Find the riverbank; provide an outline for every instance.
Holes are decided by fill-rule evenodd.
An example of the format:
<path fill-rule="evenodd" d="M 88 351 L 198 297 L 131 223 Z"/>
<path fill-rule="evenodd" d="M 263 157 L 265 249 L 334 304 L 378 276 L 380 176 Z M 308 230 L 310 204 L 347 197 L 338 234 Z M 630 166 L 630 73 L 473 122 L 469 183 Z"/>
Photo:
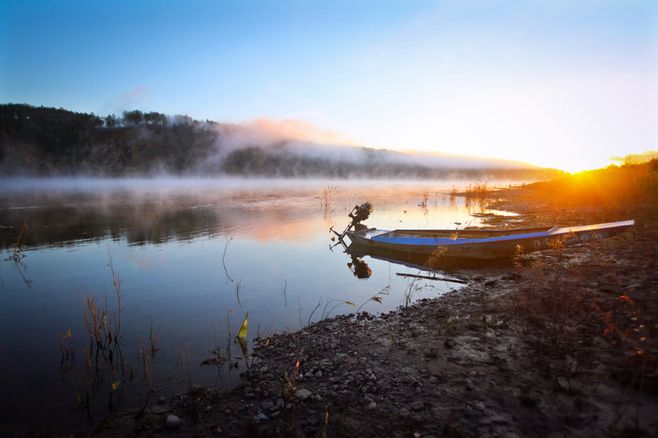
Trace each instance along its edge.
<path fill-rule="evenodd" d="M 637 224 L 632 230 L 609 240 L 521 256 L 508 267 L 460 273 L 469 279 L 468 287 L 375 318 L 365 313 L 322 321 L 298 332 L 274 335 L 258 342 L 254 349 L 254 362 L 242 385 L 227 393 L 198 388 L 170 400 L 161 400 L 136 419 L 134 412 L 118 415 L 94 428 L 94 435 L 229 436 L 511 436 L 654 436 L 658 431 L 658 375 L 655 364 L 658 353 L 658 237 L 653 207 L 635 202 L 600 201 L 587 202 L 566 194 L 563 181 L 494 193 L 491 201 L 495 207 L 518 212 L 521 216 L 490 218 L 498 226 L 514 220 L 514 226 L 550 223 L 564 225 L 636 218 Z"/>

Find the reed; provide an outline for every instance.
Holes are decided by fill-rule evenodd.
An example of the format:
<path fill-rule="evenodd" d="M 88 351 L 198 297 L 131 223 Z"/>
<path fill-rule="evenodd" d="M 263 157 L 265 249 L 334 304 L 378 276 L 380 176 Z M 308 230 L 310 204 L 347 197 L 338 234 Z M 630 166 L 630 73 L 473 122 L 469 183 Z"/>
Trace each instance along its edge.
<path fill-rule="evenodd" d="M 369 298 L 365 301 L 356 309 L 355 313 L 358 315 L 360 311 L 367 303 L 372 302 L 380 303 L 380 305 L 382 301 L 384 296 L 386 296 L 390 295 L 391 288 L 389 284 L 379 291 L 374 295 Z"/>
<path fill-rule="evenodd" d="M 179 363 L 180 368 L 184 371 L 187 380 L 188 386 L 188 391 L 192 390 L 193 386 L 192 381 L 190 361 L 190 348 L 189 344 L 186 344 L 184 349 L 181 352 L 179 358 L 180 358 Z"/>
<path fill-rule="evenodd" d="M 416 277 L 412 279 L 406 287 L 403 296 L 403 304 L 402 302 L 403 307 L 407 307 L 411 305 L 414 301 L 413 296 L 424 288 L 419 285 L 421 278 Z"/>
<path fill-rule="evenodd" d="M 226 240 L 225 247 L 221 258 L 222 264 L 226 277 L 230 282 L 234 281 L 232 277 L 229 274 L 225 261 L 226 256 L 229 244 L 233 238 L 231 237 Z"/>
<path fill-rule="evenodd" d="M 27 233 L 29 229 L 28 224 L 23 224 L 17 237 L 15 242 L 11 248 L 11 255 L 6 260 L 13 262 L 15 268 L 23 281 L 28 288 L 31 288 L 33 281 L 27 276 L 27 267 L 25 263 L 25 259 L 26 255 L 24 251 L 24 247 Z"/>
<path fill-rule="evenodd" d="M 469 184 L 467 188 L 464 193 L 464 196 L 468 199 L 480 199 L 489 197 L 493 191 L 486 182 L 478 182 L 474 184 Z"/>
<path fill-rule="evenodd" d="M 330 300 L 327 300 L 323 309 L 321 320 L 323 320 L 330 317 L 330 315 L 334 310 L 343 305 L 348 305 L 354 307 L 356 305 L 352 302 L 347 300 L 334 299 Z M 329 304 L 333 303 L 337 303 L 328 310 L 327 309 Z"/>
<path fill-rule="evenodd" d="M 69 328 L 60 338 L 61 376 L 72 385 L 78 405 L 86 414 L 88 421 L 93 422 L 94 416 L 104 409 L 110 412 L 120 403 L 126 382 L 133 379 L 132 368 L 125 363 L 121 347 L 122 329 L 122 285 L 121 278 L 114 266 L 111 254 L 108 249 L 108 267 L 111 275 L 114 292 L 111 306 L 107 297 L 100 303 L 93 293 L 88 293 L 83 302 L 82 321 L 87 345 L 84 349 L 82 368 L 76 366 L 74 352 L 73 333 Z M 151 325 L 152 347 L 155 352 L 155 336 Z"/>
<path fill-rule="evenodd" d="M 337 185 L 328 185 L 322 192 L 320 196 L 320 207 L 323 213 L 323 216 L 325 220 L 329 219 L 334 210 L 333 209 L 333 203 L 334 199 L 337 189 Z"/>
<path fill-rule="evenodd" d="M 284 299 L 284 305 L 286 308 L 288 303 L 287 296 L 286 292 L 287 290 L 287 280 L 284 280 L 284 285 L 282 291 L 282 295 Z"/>
<path fill-rule="evenodd" d="M 151 354 L 152 357 L 155 357 L 156 352 L 160 351 L 159 350 L 157 343 L 158 338 L 154 331 L 153 320 L 153 318 L 150 319 L 149 338 L 148 336 L 149 342 L 149 350 Z"/>
<path fill-rule="evenodd" d="M 421 202 L 418 204 L 422 209 L 427 210 L 429 198 L 430 196 L 429 189 L 427 188 L 425 188 L 421 198 Z"/>

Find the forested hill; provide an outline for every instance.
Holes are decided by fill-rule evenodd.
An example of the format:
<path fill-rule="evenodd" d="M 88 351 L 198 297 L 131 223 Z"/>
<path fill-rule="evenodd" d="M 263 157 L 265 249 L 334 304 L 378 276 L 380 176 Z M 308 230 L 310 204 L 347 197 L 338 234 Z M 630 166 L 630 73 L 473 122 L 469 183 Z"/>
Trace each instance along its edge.
<path fill-rule="evenodd" d="M 97 176 L 130 176 L 163 174 L 184 175 L 230 175 L 275 177 L 456 178 L 544 179 L 554 176 L 558 171 L 491 164 L 458 166 L 417 159 L 410 155 L 377 149 L 312 144 L 278 139 L 270 141 L 249 134 L 249 127 L 195 120 L 187 116 L 168 116 L 155 112 L 127 111 L 120 116 L 110 115 L 105 117 L 59 109 L 17 104 L 1 104 L 0 109 L 0 174 L 4 176 L 19 175 L 62 176 L 88 175 Z"/>

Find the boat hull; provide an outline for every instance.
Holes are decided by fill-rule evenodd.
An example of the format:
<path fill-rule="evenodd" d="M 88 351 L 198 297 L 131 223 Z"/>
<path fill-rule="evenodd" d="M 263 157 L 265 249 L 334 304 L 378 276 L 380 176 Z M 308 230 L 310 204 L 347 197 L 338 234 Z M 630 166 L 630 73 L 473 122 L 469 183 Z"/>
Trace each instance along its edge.
<path fill-rule="evenodd" d="M 573 245 L 594 240 L 599 240 L 613 236 L 633 225 L 633 220 L 613 223 L 561 228 L 555 227 L 549 230 L 526 232 L 519 234 L 509 231 L 496 237 L 470 238 L 429 238 L 424 236 L 431 235 L 431 231 L 423 232 L 424 237 L 413 237 L 421 233 L 410 230 L 398 230 L 390 232 L 371 229 L 359 232 L 351 231 L 347 233 L 353 245 L 366 249 L 373 249 L 406 256 L 417 255 L 429 258 L 482 259 L 494 259 L 507 258 L 526 253 L 547 249 Z M 435 230 L 436 235 L 444 235 L 446 230 Z"/>

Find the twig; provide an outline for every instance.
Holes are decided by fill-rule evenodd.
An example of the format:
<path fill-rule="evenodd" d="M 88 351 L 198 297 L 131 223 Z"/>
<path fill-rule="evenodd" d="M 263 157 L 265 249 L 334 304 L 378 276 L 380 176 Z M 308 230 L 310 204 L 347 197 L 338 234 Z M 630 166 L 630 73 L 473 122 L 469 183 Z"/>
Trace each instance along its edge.
<path fill-rule="evenodd" d="M 222 257 L 222 263 L 225 274 L 227 278 L 230 282 L 234 281 L 230 275 L 229 275 L 225 262 L 225 258 L 229 244 L 232 239 L 232 237 L 227 239 Z"/>
<path fill-rule="evenodd" d="M 284 304 L 287 308 L 288 301 L 287 303 L 287 296 L 286 292 L 287 288 L 287 280 L 284 280 L 284 288 L 283 286 L 282 294 L 284 298 Z"/>
<path fill-rule="evenodd" d="M 402 273 L 396 273 L 396 276 L 417 278 L 424 279 L 442 281 L 458 283 L 463 284 L 468 284 L 468 282 L 464 280 L 453 278 L 448 277 L 430 276 L 412 274 Z"/>

